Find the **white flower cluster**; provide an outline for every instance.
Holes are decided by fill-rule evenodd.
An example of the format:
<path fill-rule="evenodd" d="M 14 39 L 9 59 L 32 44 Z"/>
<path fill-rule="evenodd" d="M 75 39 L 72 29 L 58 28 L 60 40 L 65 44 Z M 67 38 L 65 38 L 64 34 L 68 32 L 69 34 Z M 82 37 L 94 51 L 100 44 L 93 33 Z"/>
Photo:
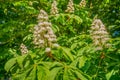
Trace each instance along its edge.
<path fill-rule="evenodd" d="M 86 0 L 82 0 L 79 4 L 80 8 L 87 6 L 86 5 Z"/>
<path fill-rule="evenodd" d="M 57 2 L 54 0 L 51 7 L 51 14 L 54 15 L 58 14 Z"/>
<path fill-rule="evenodd" d="M 69 2 L 67 6 L 67 9 L 64 11 L 70 13 L 74 13 L 74 5 L 73 0 L 69 0 Z"/>
<path fill-rule="evenodd" d="M 22 43 L 20 46 L 20 50 L 22 54 L 24 54 L 28 53 L 28 50 L 26 46 Z"/>
<path fill-rule="evenodd" d="M 109 39 L 109 35 L 104 25 L 100 19 L 95 19 L 92 24 L 91 31 L 92 31 L 91 34 L 93 41 L 95 46 L 97 46 L 97 49 L 100 50 L 104 47 L 108 47 L 110 44 L 108 42 L 110 38 Z"/>
<path fill-rule="evenodd" d="M 33 43 L 37 46 L 36 47 L 40 48 L 38 47 L 51 47 L 52 43 L 55 43 L 56 41 L 56 36 L 53 32 L 52 27 L 51 29 L 52 24 L 49 22 L 48 21 L 48 17 L 47 13 L 43 10 L 40 10 L 40 14 L 38 16 L 38 26 L 37 24 L 34 28 L 34 34 L 33 32 L 34 39 Z"/>

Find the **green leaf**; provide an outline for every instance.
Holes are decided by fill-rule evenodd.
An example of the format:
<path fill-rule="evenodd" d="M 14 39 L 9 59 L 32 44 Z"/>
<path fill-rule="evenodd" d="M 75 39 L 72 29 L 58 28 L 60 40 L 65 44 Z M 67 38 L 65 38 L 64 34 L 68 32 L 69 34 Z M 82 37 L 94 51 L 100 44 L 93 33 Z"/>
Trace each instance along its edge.
<path fill-rule="evenodd" d="M 70 65 L 71 66 L 76 66 L 79 60 L 79 58 L 75 59 Z"/>
<path fill-rule="evenodd" d="M 72 71 L 72 67 L 71 66 L 67 66 L 67 64 L 64 68 L 63 79 L 64 80 L 76 80 L 76 75 L 75 77 Z"/>
<path fill-rule="evenodd" d="M 36 78 L 36 68 L 37 70 L 36 65 L 35 63 L 33 66 L 33 68 L 30 73 L 27 77 L 26 80 L 36 80 L 37 76 Z"/>
<path fill-rule="evenodd" d="M 79 60 L 79 68 L 82 68 L 85 64 L 87 60 L 88 59 L 84 56 L 81 56 Z"/>
<path fill-rule="evenodd" d="M 114 71 L 113 69 L 112 71 L 106 74 L 106 79 L 109 80 L 110 80 L 111 77 Z"/>
<path fill-rule="evenodd" d="M 50 66 L 49 71 L 50 69 L 50 74 L 48 75 L 48 79 L 53 80 L 57 79 L 56 78 L 56 76 L 57 78 L 59 73 L 57 72 L 61 72 L 59 71 L 63 68 L 63 64 L 59 62 L 52 62 L 51 65 L 48 66 Z"/>
<path fill-rule="evenodd" d="M 72 73 L 73 71 L 74 77 L 75 75 L 77 79 L 84 80 L 91 80 L 91 78 L 87 75 L 81 71 L 75 68 L 72 68 Z"/>
<path fill-rule="evenodd" d="M 75 72 L 75 73 L 79 79 L 84 80 L 89 80 L 83 76 L 80 72 L 76 71 Z"/>
<path fill-rule="evenodd" d="M 86 73 L 89 69 L 91 65 L 90 61 L 87 60 L 84 67 L 82 67 L 82 70 Z"/>
<path fill-rule="evenodd" d="M 47 80 L 49 72 L 49 69 L 44 66 L 38 65 L 37 68 L 37 79 L 40 80 Z"/>
<path fill-rule="evenodd" d="M 16 58 L 17 60 L 18 65 L 22 68 L 23 68 L 23 62 L 27 55 L 22 55 L 24 56 L 20 56 Z"/>
<path fill-rule="evenodd" d="M 106 3 L 109 3 L 111 1 L 107 0 L 106 1 Z"/>
<path fill-rule="evenodd" d="M 55 33 L 60 31 L 59 27 L 57 26 L 59 25 L 55 25 L 53 24 L 52 28 Z"/>
<path fill-rule="evenodd" d="M 11 48 L 9 50 L 10 54 L 13 54 L 15 57 L 19 55 L 17 53 L 16 55 L 16 50 Z"/>
<path fill-rule="evenodd" d="M 68 69 L 66 65 L 64 69 L 63 80 L 69 80 Z"/>
<path fill-rule="evenodd" d="M 75 49 L 78 44 L 79 43 L 74 43 L 73 45 L 72 43 L 71 50 Z"/>
<path fill-rule="evenodd" d="M 16 62 L 16 58 L 13 58 L 9 60 L 5 65 L 5 67 L 4 67 L 7 72 L 13 67 Z"/>
<path fill-rule="evenodd" d="M 29 61 L 25 60 L 27 61 L 23 64 L 24 66 L 24 68 L 29 67 L 29 66 L 31 62 L 32 61 L 27 60 Z"/>
<path fill-rule="evenodd" d="M 34 67 L 31 67 L 29 68 L 23 72 L 22 73 L 14 74 L 13 75 L 13 80 L 26 80 L 26 78 L 29 73 L 33 68 Z"/>
<path fill-rule="evenodd" d="M 83 22 L 81 18 L 78 16 L 74 15 L 73 17 L 77 22 L 77 24 L 79 24 Z"/>
<path fill-rule="evenodd" d="M 55 80 L 56 77 L 58 73 L 63 67 L 57 67 L 53 68 L 50 72 L 50 73 L 48 77 L 49 80 Z"/>
<path fill-rule="evenodd" d="M 62 51 L 63 50 L 65 54 L 63 55 L 67 56 L 72 62 L 74 59 L 74 58 L 70 51 L 70 49 L 65 47 L 61 47 Z"/>
<path fill-rule="evenodd" d="M 32 39 L 32 34 L 30 34 L 26 36 L 23 38 L 23 41 L 27 41 Z"/>

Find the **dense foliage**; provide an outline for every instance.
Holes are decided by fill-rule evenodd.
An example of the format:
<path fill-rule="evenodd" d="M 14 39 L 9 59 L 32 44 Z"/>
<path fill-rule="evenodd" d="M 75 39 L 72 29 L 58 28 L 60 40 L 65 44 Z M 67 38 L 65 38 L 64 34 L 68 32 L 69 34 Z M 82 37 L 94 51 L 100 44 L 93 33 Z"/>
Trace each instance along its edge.
<path fill-rule="evenodd" d="M 119 80 L 120 78 L 120 21 L 120 1 L 118 0 L 112 1 L 114 0 L 72 0 L 59 0 L 53 1 L 55 0 L 1 0 L 0 3 L 0 79 L 2 80 L 6 79 L 19 80 L 73 80 Z M 46 26 L 41 24 L 46 22 L 47 27 L 50 27 L 51 32 L 53 29 L 54 37 L 58 40 L 53 43 L 53 39 L 50 43 L 49 39 L 45 38 L 45 42 L 43 47 L 39 47 L 34 44 L 34 39 L 36 36 L 35 29 L 40 25 Z M 45 16 L 41 18 L 41 9 L 46 12 L 42 12 Z M 97 42 L 95 37 L 103 37 L 98 39 L 99 43 Z M 95 26 L 102 27 L 101 31 Z M 101 32 L 95 34 L 95 36 L 93 32 L 97 31 Z M 37 36 L 43 35 L 40 31 Z M 44 34 L 48 34 L 49 30 L 44 32 Z M 108 43 L 103 41 L 108 39 Z M 106 34 L 109 39 L 105 38 Z M 43 22 L 42 19 L 46 19 Z M 51 4 L 54 2 L 54 5 Z M 42 45 L 42 42 L 39 43 Z"/>

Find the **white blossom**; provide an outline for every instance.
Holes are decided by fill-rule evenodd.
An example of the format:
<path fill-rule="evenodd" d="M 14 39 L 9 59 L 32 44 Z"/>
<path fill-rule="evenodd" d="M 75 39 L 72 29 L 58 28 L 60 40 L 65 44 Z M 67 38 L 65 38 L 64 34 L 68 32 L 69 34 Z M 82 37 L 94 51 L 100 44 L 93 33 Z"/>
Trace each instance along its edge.
<path fill-rule="evenodd" d="M 59 14 L 58 13 L 57 2 L 54 0 L 51 6 L 51 12 L 49 12 L 53 15 Z"/>
<path fill-rule="evenodd" d="M 46 54 L 47 53 L 51 52 L 51 48 L 47 47 L 45 50 Z"/>
<path fill-rule="evenodd" d="M 60 45 L 56 43 L 52 45 L 54 46 L 52 47 L 58 48 L 59 46 Z"/>
<path fill-rule="evenodd" d="M 56 36 L 53 31 L 51 27 L 52 25 L 48 20 L 48 16 L 46 12 L 44 10 L 40 10 L 40 14 L 38 16 L 38 26 L 37 24 L 34 28 L 33 36 L 34 38 L 33 43 L 38 47 L 51 47 L 51 45 L 57 41 Z"/>
<path fill-rule="evenodd" d="M 64 11 L 70 13 L 74 13 L 74 5 L 73 0 L 69 0 L 67 7 L 68 8 Z"/>
<path fill-rule="evenodd" d="M 92 24 L 91 29 L 91 35 L 95 46 L 99 47 L 98 48 L 97 50 L 101 49 L 102 46 L 102 48 L 105 47 L 103 48 L 107 47 L 108 43 L 109 39 L 110 41 L 109 35 L 104 25 L 100 19 L 95 19 Z"/>
<path fill-rule="evenodd" d="M 80 7 L 85 7 L 86 5 L 86 0 L 83 0 L 79 3 Z"/>
<path fill-rule="evenodd" d="M 20 50 L 22 54 L 24 54 L 28 53 L 28 50 L 26 46 L 22 43 L 20 46 Z"/>

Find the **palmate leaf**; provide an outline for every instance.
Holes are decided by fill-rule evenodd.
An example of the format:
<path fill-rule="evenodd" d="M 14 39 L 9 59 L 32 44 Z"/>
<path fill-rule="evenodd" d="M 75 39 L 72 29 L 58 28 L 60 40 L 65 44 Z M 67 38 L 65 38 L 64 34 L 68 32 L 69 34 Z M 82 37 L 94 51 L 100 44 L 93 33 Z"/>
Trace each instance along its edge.
<path fill-rule="evenodd" d="M 86 74 L 79 70 L 77 67 L 67 65 L 63 67 L 65 68 L 64 69 L 63 72 L 64 70 L 63 75 L 63 80 L 80 80 L 78 79 L 83 80 L 91 80 L 91 77 L 90 77 Z"/>
<path fill-rule="evenodd" d="M 9 60 L 5 65 L 5 67 L 4 67 L 7 72 L 13 67 L 16 62 L 16 58 L 13 58 Z"/>
<path fill-rule="evenodd" d="M 20 73 L 16 74 L 13 75 L 13 78 L 14 80 L 48 80 L 49 78 L 48 79 L 49 69 L 44 65 L 44 62 L 43 65 L 42 64 L 34 64 L 27 69 L 26 70 L 24 69 L 24 70 L 22 70 Z M 24 71 L 25 70 L 25 71 Z"/>
<path fill-rule="evenodd" d="M 92 78 L 78 69 L 79 68 L 73 67 L 72 68 L 72 72 L 77 79 L 84 80 L 92 80 Z"/>
<path fill-rule="evenodd" d="M 45 80 L 78 80 L 76 79 L 80 80 L 78 79 L 83 80 L 91 80 L 91 76 L 90 78 L 86 73 L 84 73 L 77 68 L 76 66 L 72 65 L 68 65 L 64 63 L 56 62 L 52 63 L 53 64 L 49 67 L 51 67 L 50 70 L 50 74 L 48 74 L 48 79 Z"/>
<path fill-rule="evenodd" d="M 29 68 L 23 72 L 22 73 L 14 74 L 12 78 L 14 79 L 12 80 L 26 80 L 26 78 L 29 73 L 33 68 L 34 67 L 31 67 Z"/>
<path fill-rule="evenodd" d="M 14 80 L 48 80 L 49 79 L 48 76 L 49 73 L 50 75 L 49 70 L 44 64 L 44 62 L 42 66 L 42 64 L 34 64 L 24 71 L 24 70 L 17 74 L 14 74 L 13 77 Z"/>

